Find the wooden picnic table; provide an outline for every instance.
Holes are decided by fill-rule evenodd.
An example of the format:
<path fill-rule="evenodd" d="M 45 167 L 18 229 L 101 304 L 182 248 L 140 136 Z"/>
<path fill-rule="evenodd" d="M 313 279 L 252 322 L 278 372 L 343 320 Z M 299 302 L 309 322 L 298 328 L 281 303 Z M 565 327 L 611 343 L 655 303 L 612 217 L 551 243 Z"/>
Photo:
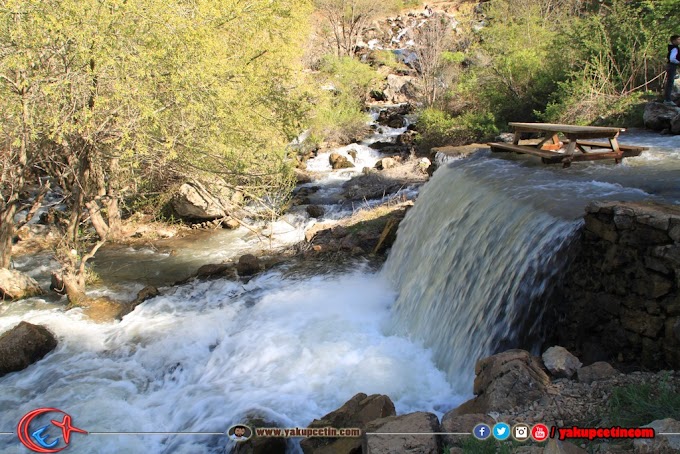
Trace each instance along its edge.
<path fill-rule="evenodd" d="M 562 163 L 564 167 L 568 167 L 573 161 L 585 161 L 607 159 L 614 159 L 617 164 L 625 157 L 638 156 L 646 147 L 619 145 L 617 138 L 624 128 L 612 127 L 578 126 L 572 125 L 545 123 L 526 123 L 512 122 L 508 125 L 515 130 L 513 144 L 496 142 L 490 144 L 492 151 L 509 151 L 537 156 L 541 158 L 544 163 Z M 538 134 L 538 139 L 523 140 L 522 135 L 527 133 Z M 607 142 L 592 142 L 591 139 L 607 139 Z"/>

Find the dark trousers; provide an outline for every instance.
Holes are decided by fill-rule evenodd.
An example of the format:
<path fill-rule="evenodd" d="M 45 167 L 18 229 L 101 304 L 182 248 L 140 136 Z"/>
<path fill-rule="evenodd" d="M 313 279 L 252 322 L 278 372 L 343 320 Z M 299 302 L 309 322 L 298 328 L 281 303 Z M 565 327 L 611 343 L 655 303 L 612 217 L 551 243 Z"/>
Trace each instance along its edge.
<path fill-rule="evenodd" d="M 668 63 L 666 69 L 666 74 L 667 78 L 664 93 L 664 101 L 672 101 L 671 97 L 674 84 L 677 68 L 677 64 Z"/>

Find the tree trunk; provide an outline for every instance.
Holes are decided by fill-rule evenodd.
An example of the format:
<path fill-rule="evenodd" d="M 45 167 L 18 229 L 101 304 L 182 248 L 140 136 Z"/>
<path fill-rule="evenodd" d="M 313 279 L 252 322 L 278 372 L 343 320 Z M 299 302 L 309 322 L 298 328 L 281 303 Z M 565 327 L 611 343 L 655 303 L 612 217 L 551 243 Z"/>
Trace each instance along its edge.
<path fill-rule="evenodd" d="M 90 215 L 90 220 L 96 232 L 100 239 L 105 239 L 109 232 L 109 227 L 103 217 L 102 214 L 100 205 L 95 201 L 90 201 L 86 203 L 86 206 Z"/>
<path fill-rule="evenodd" d="M 11 202 L 0 215 L 0 268 L 9 268 L 11 264 L 11 255 L 14 230 L 14 217 L 16 213 L 16 204 Z"/>
<path fill-rule="evenodd" d="M 109 162 L 109 179 L 106 203 L 109 233 L 108 238 L 115 241 L 119 239 L 122 233 L 122 224 L 119 204 L 120 194 L 121 191 L 119 162 L 118 158 L 112 158 Z"/>
<path fill-rule="evenodd" d="M 111 240 L 115 241 L 119 240 L 122 234 L 122 224 L 120 211 L 118 197 L 111 196 L 107 202 L 108 226 L 109 226 L 108 237 Z"/>
<path fill-rule="evenodd" d="M 84 277 L 76 275 L 70 272 L 65 272 L 60 277 L 63 284 L 64 292 L 66 293 L 70 306 L 81 306 L 88 300 L 85 291 L 85 286 Z"/>

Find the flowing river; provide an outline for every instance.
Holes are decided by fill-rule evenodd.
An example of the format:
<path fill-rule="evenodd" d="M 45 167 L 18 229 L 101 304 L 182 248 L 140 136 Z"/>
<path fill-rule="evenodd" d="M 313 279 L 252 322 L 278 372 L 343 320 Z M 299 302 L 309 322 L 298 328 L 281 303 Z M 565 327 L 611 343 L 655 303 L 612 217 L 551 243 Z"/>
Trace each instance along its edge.
<path fill-rule="evenodd" d="M 640 157 L 625 160 L 623 164 L 577 164 L 568 169 L 543 166 L 531 158 L 486 152 L 442 166 L 421 191 L 416 204 L 399 228 L 398 238 L 383 269 L 376 272 L 360 261 L 309 273 L 279 267 L 244 284 L 220 279 L 161 288 L 163 294 L 144 303 L 118 323 L 98 324 L 86 320 L 78 310 L 63 312 L 61 303 L 41 298 L 0 305 L 0 333 L 23 320 L 47 326 L 60 340 L 56 350 L 26 370 L 0 378 L 0 432 L 14 432 L 21 416 L 37 407 L 56 407 L 74 416 L 74 424 L 91 432 L 223 432 L 231 425 L 256 415 L 283 427 L 302 426 L 336 408 L 358 392 L 388 394 L 399 412 L 430 411 L 440 415 L 471 397 L 474 362 L 498 349 L 520 345 L 535 349 L 542 334 L 540 301 L 545 298 L 564 263 L 569 242 L 589 201 L 653 199 L 680 204 L 680 137 L 628 132 L 620 141 L 652 147 Z M 97 291 L 126 299 L 147 282 L 168 285 L 199 266 L 239 255 L 253 245 L 252 233 L 223 231 L 211 235 L 200 234 L 189 240 L 168 240 L 167 248 L 118 248 L 99 256 L 97 265 L 108 277 Z M 139 435 L 75 436 L 68 451 L 76 453 L 227 453 L 233 447 L 224 435 Z M 49 266 L 48 255 L 17 259 L 17 265 L 41 277 Z M 25 453 L 14 435 L 0 435 L 0 453 Z M 296 236 L 310 221 L 297 212 L 286 223 Z M 300 448 L 291 440 L 291 451 Z"/>

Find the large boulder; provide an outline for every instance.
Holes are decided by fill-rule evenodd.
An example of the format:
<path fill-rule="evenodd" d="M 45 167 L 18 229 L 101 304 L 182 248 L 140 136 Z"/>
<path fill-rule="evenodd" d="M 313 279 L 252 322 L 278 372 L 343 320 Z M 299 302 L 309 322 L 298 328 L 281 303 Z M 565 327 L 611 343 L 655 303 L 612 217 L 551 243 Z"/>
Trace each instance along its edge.
<path fill-rule="evenodd" d="M 398 164 L 397 160 L 394 158 L 390 157 L 386 157 L 377 161 L 375 165 L 375 168 L 379 170 L 384 170 L 392 168 L 397 166 Z"/>
<path fill-rule="evenodd" d="M 57 341 L 53 334 L 43 326 L 35 325 L 26 322 L 22 322 L 0 336 L 0 377 L 12 372 L 23 370 L 35 362 L 41 359 L 50 352 L 55 349 L 57 345 Z"/>
<path fill-rule="evenodd" d="M 204 185 L 195 181 L 182 184 L 177 192 L 173 197 L 171 203 L 173 209 L 176 214 L 183 219 L 190 220 L 211 220 L 226 217 L 234 210 L 234 206 L 240 202 L 242 195 L 227 188 L 216 186 L 208 188 Z"/>
<path fill-rule="evenodd" d="M 5 299 L 14 300 L 40 295 L 43 293 L 37 282 L 29 276 L 19 271 L 2 268 L 0 268 L 0 299 L 5 300 Z"/>
<path fill-rule="evenodd" d="M 475 426 L 481 423 L 485 423 L 491 427 L 495 424 L 496 420 L 485 414 L 474 414 L 456 415 L 454 411 L 450 411 L 443 416 L 441 423 L 442 432 L 450 434 L 453 433 L 472 433 Z M 443 445 L 452 447 L 462 447 L 463 441 L 469 436 L 443 435 Z"/>
<path fill-rule="evenodd" d="M 656 436 L 655 438 L 641 439 L 635 439 L 634 444 L 636 452 L 645 453 L 653 453 L 658 454 L 671 453 L 680 451 L 680 435 L 666 435 L 664 436 Z M 662 420 L 656 420 L 642 427 L 653 428 L 656 433 L 671 433 L 676 434 L 680 433 L 680 422 L 671 418 L 667 418 Z"/>
<path fill-rule="evenodd" d="M 424 412 L 417 412 L 409 414 L 384 418 L 373 421 L 366 427 L 363 439 L 363 452 L 374 454 L 414 453 L 423 454 L 439 454 L 441 445 L 441 437 L 435 434 L 442 431 L 436 415 Z M 393 435 L 398 433 L 406 434 L 413 433 L 418 435 Z M 385 432 L 384 436 L 378 435 Z M 370 432 L 374 435 L 366 435 Z M 419 435 L 428 434 L 432 435 Z"/>
<path fill-rule="evenodd" d="M 670 125 L 670 132 L 673 134 L 680 134 L 680 115 L 677 115 L 671 120 Z"/>
<path fill-rule="evenodd" d="M 388 396 L 376 394 L 369 396 L 363 393 L 359 393 L 354 396 L 341 407 L 317 420 L 312 421 L 308 427 L 313 428 L 333 427 L 338 428 L 356 428 L 365 429 L 370 422 L 383 418 L 396 415 L 395 407 Z M 360 438 L 315 438 L 302 439 L 300 445 L 305 454 L 361 453 L 362 442 Z"/>
<path fill-rule="evenodd" d="M 557 378 L 571 378 L 574 374 L 583 364 L 572 354 L 566 349 L 560 346 L 549 347 L 543 354 L 542 358 L 545 366 L 552 375 Z"/>
<path fill-rule="evenodd" d="M 317 205 L 308 205 L 306 208 L 306 212 L 308 213 L 310 217 L 317 218 L 321 218 L 325 214 L 325 210 L 323 206 Z"/>
<path fill-rule="evenodd" d="M 599 361 L 601 362 L 596 362 L 588 366 L 578 369 L 577 374 L 579 382 L 583 383 L 590 384 L 596 381 L 604 380 L 612 377 L 618 374 L 618 371 L 607 362 Z"/>
<path fill-rule="evenodd" d="M 507 411 L 517 406 L 525 406 L 547 395 L 547 390 L 550 380 L 544 371 L 540 360 L 524 350 L 514 349 L 482 359 L 476 364 L 475 371 L 476 375 L 473 391 L 476 397 L 452 411 L 454 415 L 477 413 L 487 414 L 492 411 L 502 412 Z"/>
<path fill-rule="evenodd" d="M 644 126 L 655 131 L 670 130 L 671 128 L 671 123 L 676 116 L 680 115 L 680 108 L 676 106 L 669 106 L 662 103 L 650 102 L 645 107 L 643 115 Z"/>

